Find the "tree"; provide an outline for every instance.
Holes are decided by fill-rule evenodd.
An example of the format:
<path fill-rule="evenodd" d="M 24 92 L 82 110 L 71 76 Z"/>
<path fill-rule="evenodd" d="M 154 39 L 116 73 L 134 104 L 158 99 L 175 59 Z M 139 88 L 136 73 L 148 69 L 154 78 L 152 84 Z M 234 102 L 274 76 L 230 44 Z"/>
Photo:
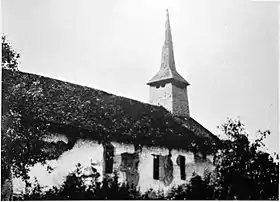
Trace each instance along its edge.
<path fill-rule="evenodd" d="M 2 68 L 17 71 L 18 69 L 18 60 L 20 56 L 20 54 L 12 48 L 11 44 L 8 42 L 5 35 L 2 35 Z"/>
<path fill-rule="evenodd" d="M 23 82 L 15 83 L 11 81 L 20 81 L 20 79 L 12 79 L 8 76 L 17 77 L 21 77 L 18 73 L 18 61 L 19 55 L 6 40 L 5 36 L 2 36 L 2 94 L 1 135 L 1 181 L 6 191 L 1 191 L 2 199 L 5 195 L 6 200 L 10 199 L 12 184 L 12 176 L 21 177 L 27 184 L 29 178 L 28 173 L 29 167 L 40 162 L 44 164 L 49 157 L 46 147 L 49 145 L 43 140 L 48 134 L 48 128 L 50 126 L 43 121 L 44 117 L 44 113 L 41 112 L 42 106 L 41 101 L 43 98 L 42 89 L 39 87 L 40 81 L 33 81 L 31 85 Z M 12 74 L 4 74 L 8 71 L 12 71 Z M 34 102 L 37 108 L 36 110 L 34 107 Z"/>
<path fill-rule="evenodd" d="M 264 132 L 258 131 L 260 137 L 251 143 L 249 142 L 247 133 L 243 124 L 238 120 L 233 120 L 229 119 L 221 128 L 228 139 L 224 140 L 222 148 L 220 149 L 215 158 L 214 163 L 216 167 L 215 174 L 215 180 L 212 181 L 212 184 L 215 188 L 215 195 L 216 199 L 240 199 L 238 200 L 259 199 L 265 200 L 272 199 L 278 199 L 278 185 L 279 181 L 278 177 L 279 169 L 279 164 L 273 161 L 273 158 L 267 153 L 260 150 L 260 147 L 263 146 L 263 141 L 266 136 L 270 134 L 269 130 Z"/>
<path fill-rule="evenodd" d="M 222 131 L 226 138 L 222 142 L 221 147 L 215 156 L 214 161 L 215 168 L 214 172 L 208 173 L 203 179 L 199 176 L 193 176 L 189 183 L 172 189 L 168 196 L 169 199 L 178 199 L 182 200 L 191 199 L 191 200 L 198 199 L 203 200 L 207 199 L 216 200 L 229 200 L 227 199 L 247 200 L 251 199 L 256 200 L 277 200 L 279 197 L 278 188 L 279 190 L 279 180 L 278 176 L 279 170 L 279 163 L 273 160 L 272 156 L 260 149 L 260 148 L 264 146 L 263 141 L 270 132 L 266 131 L 262 132 L 258 131 L 259 136 L 254 142 L 249 142 L 247 133 L 244 126 L 240 120 L 236 120 L 228 119 L 226 123 L 221 126 Z"/>
<path fill-rule="evenodd" d="M 49 124 L 43 120 L 45 120 L 45 115 L 42 109 L 44 107 L 42 102 L 43 96 L 39 81 L 33 81 L 30 85 L 23 82 L 15 84 L 4 81 L 9 79 L 9 77 L 3 77 L 2 86 L 2 93 L 1 140 L 1 177 L 2 185 L 5 180 L 11 181 L 12 176 L 22 178 L 28 185 L 29 176 L 28 174 L 30 167 L 38 163 L 45 164 L 47 160 L 54 159 L 58 157 L 63 151 L 52 151 L 52 155 L 50 155 L 50 147 L 51 143 L 46 142 L 45 139 L 49 134 Z M 15 71 L 11 76 L 19 76 Z M 11 70 L 2 70 L 6 72 Z M 58 146 L 56 150 L 59 150 Z"/>

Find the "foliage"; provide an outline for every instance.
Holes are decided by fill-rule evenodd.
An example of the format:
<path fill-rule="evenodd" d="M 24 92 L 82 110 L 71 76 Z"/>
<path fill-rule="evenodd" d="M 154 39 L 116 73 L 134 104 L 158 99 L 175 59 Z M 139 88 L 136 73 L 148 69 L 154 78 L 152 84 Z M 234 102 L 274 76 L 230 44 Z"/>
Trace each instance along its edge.
<path fill-rule="evenodd" d="M 96 199 L 103 200 L 133 200 L 139 198 L 140 194 L 140 193 L 136 188 L 130 187 L 127 184 L 118 182 L 118 175 L 115 171 L 114 174 L 113 178 L 108 177 L 103 180 L 102 187 L 98 194 L 97 195 Z"/>
<path fill-rule="evenodd" d="M 167 199 L 174 200 L 213 200 L 213 188 L 214 187 L 209 184 L 209 178 L 207 175 L 203 180 L 202 177 L 194 173 L 189 183 L 186 183 L 177 187 L 173 187 L 169 192 L 167 196 Z"/>
<path fill-rule="evenodd" d="M 2 68 L 17 71 L 18 69 L 18 60 L 20 56 L 20 54 L 12 48 L 11 43 L 7 41 L 7 40 L 5 35 L 2 35 Z"/>
<path fill-rule="evenodd" d="M 27 194 L 25 194 L 22 200 L 96 200 L 152 200 L 195 200 L 199 199 L 202 200 L 213 199 L 213 188 L 209 185 L 207 180 L 201 178 L 201 177 L 194 174 L 192 178 L 189 183 L 184 184 L 177 187 L 172 188 L 168 195 L 164 195 L 163 189 L 156 191 L 152 189 L 147 190 L 145 193 L 141 194 L 137 189 L 133 189 L 124 184 L 118 183 L 118 176 L 115 174 L 113 178 L 105 178 L 101 184 L 98 181 L 99 174 L 96 172 L 92 177 L 91 184 L 88 186 L 85 185 L 81 172 L 81 168 L 78 164 L 75 171 L 67 176 L 65 181 L 60 188 L 54 187 L 47 191 L 43 191 L 43 187 L 39 185 L 38 181 L 35 180 L 33 187 Z M 93 166 L 92 169 L 96 171 Z"/>
<path fill-rule="evenodd" d="M 48 124 L 42 121 L 44 117 L 44 113 L 42 111 L 43 106 L 42 101 L 44 98 L 38 80 L 30 83 L 24 82 L 15 82 L 20 75 L 18 74 L 17 59 L 19 58 L 19 54 L 14 51 L 11 46 L 6 40 L 5 36 L 2 36 L 2 49 L 3 53 L 2 58 L 2 73 L 8 71 L 14 79 L 10 79 L 9 82 L 5 82 L 6 80 L 5 75 L 2 75 L 2 103 L 1 126 L 1 182 L 3 183 L 5 179 L 10 178 L 12 173 L 16 177 L 22 177 L 26 182 L 29 177 L 27 174 L 30 166 L 31 166 L 39 162 L 44 163 L 49 156 L 47 152 L 44 152 L 48 145 L 48 144 L 42 140 L 48 135 Z"/>
<path fill-rule="evenodd" d="M 254 141 L 250 143 L 248 139 L 249 134 L 246 131 L 244 125 L 240 120 L 236 120 L 228 119 L 226 123 L 221 126 L 221 128 L 226 138 L 226 139 L 222 141 L 221 147 L 215 156 L 214 162 L 215 168 L 214 172 L 209 173 L 203 178 L 194 175 L 189 184 L 182 185 L 178 187 L 172 188 L 171 192 L 168 195 L 167 199 L 178 199 L 182 200 L 189 199 L 193 200 L 198 199 L 203 200 L 207 199 L 216 200 L 277 200 L 279 197 L 279 163 L 274 161 L 272 157 L 267 153 L 260 150 L 264 146 L 263 141 L 266 136 L 270 134 L 270 131 L 258 132 L 258 138 Z"/>
<path fill-rule="evenodd" d="M 131 188 L 124 184 L 120 184 L 118 181 L 118 177 L 116 173 L 114 174 L 113 178 L 108 177 L 104 179 L 102 183 L 99 182 L 100 175 L 92 164 L 92 174 L 89 178 L 91 179 L 90 182 L 84 180 L 89 177 L 87 176 L 85 177 L 82 172 L 82 168 L 81 164 L 78 164 L 75 170 L 67 176 L 65 181 L 61 187 L 54 187 L 47 191 L 43 191 L 42 187 L 35 181 L 33 188 L 29 192 L 24 195 L 24 200 L 90 200 L 88 199 L 95 200 L 95 199 L 102 200 L 113 200 L 128 199 L 132 200 L 135 199 L 140 198 L 140 193 L 135 188 Z"/>
<path fill-rule="evenodd" d="M 164 200 L 165 198 L 165 196 L 163 190 L 160 190 L 156 191 L 151 188 L 148 190 L 137 199 L 146 200 Z"/>
<path fill-rule="evenodd" d="M 278 188 L 279 180 L 278 176 L 279 170 L 279 164 L 273 161 L 273 159 L 269 154 L 259 150 L 263 143 L 263 139 L 271 133 L 269 131 L 259 132 L 259 137 L 254 142 L 250 143 L 248 139 L 248 135 L 243 124 L 242 124 L 240 120 L 233 120 L 229 119 L 221 128 L 224 133 L 229 139 L 223 141 L 223 146 L 216 155 L 214 163 L 216 167 L 215 171 L 216 175 L 214 180 L 212 180 L 212 184 L 215 188 L 215 197 L 219 199 L 234 199 L 243 200 L 254 199 L 252 200 L 261 199 L 265 200 L 270 199 L 278 199 Z"/>
<path fill-rule="evenodd" d="M 3 99 L 1 136 L 1 171 L 4 173 L 12 171 L 15 176 L 19 177 L 23 177 L 23 179 L 28 179 L 28 167 L 40 162 L 44 163 L 47 158 L 48 160 L 48 153 L 44 153 L 44 148 L 47 148 L 47 143 L 43 141 L 48 133 L 48 126 L 45 122 L 40 121 L 44 115 L 39 109 L 43 106 L 38 106 L 38 109 L 34 108 L 34 104 L 40 105 L 39 99 L 43 99 L 38 83 L 32 83 L 30 87 L 24 83 L 8 86 L 4 83 L 2 83 L 2 99 Z M 2 175 L 1 179 L 6 176 L 8 175 Z"/>

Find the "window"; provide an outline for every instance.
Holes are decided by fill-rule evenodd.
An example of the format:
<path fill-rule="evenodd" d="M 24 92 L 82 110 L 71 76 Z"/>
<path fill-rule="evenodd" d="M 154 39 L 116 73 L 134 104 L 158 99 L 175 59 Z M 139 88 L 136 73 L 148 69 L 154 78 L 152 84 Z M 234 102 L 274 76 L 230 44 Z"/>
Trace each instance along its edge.
<path fill-rule="evenodd" d="M 153 160 L 153 179 L 158 180 L 159 178 L 159 155 L 153 155 L 154 159 Z"/>
<path fill-rule="evenodd" d="M 185 157 L 180 155 L 178 158 L 179 158 L 180 173 L 181 179 L 182 180 L 186 180 L 186 176 L 185 165 Z"/>
<path fill-rule="evenodd" d="M 105 145 L 104 148 L 104 169 L 105 173 L 109 174 L 112 173 L 113 173 L 113 169 L 114 155 L 114 147 L 111 145 Z"/>
<path fill-rule="evenodd" d="M 112 173 L 113 171 L 113 158 L 114 152 L 112 151 L 107 151 L 106 154 L 105 170 L 105 173 Z"/>

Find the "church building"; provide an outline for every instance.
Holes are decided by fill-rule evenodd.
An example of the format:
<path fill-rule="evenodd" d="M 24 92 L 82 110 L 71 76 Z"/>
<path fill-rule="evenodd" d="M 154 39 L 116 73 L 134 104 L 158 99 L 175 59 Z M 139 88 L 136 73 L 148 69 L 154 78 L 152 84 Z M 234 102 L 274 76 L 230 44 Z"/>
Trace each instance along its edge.
<path fill-rule="evenodd" d="M 102 177 L 112 177 L 116 171 L 120 181 L 139 188 L 143 192 L 150 189 L 167 191 L 174 186 L 185 183 L 192 177 L 193 173 L 203 176 L 206 172 L 210 172 L 214 169 L 213 160 L 219 139 L 191 117 L 187 91 L 189 84 L 178 72 L 175 64 L 169 15 L 167 10 L 165 29 L 165 38 L 162 50 L 162 56 L 159 71 L 148 82 L 150 90 L 150 104 L 145 103 L 107 93 L 96 89 L 28 73 L 3 70 L 3 87 L 7 93 L 12 92 L 15 88 L 27 90 L 31 88 L 40 94 L 34 103 L 28 103 L 33 109 L 44 113 L 45 122 L 50 125 L 47 138 L 44 140 L 49 143 L 50 154 L 56 157 L 47 163 L 52 168 L 52 172 L 48 172 L 45 165 L 37 164 L 30 170 L 31 178 L 36 177 L 42 186 L 59 186 L 63 181 L 65 176 L 75 169 L 75 165 L 79 163 L 84 167 L 85 176 L 90 176 L 89 167 L 93 164 Z M 15 181 L 14 191 L 19 192 L 21 188 L 16 178 Z M 10 103 L 7 99 L 4 103 Z"/>

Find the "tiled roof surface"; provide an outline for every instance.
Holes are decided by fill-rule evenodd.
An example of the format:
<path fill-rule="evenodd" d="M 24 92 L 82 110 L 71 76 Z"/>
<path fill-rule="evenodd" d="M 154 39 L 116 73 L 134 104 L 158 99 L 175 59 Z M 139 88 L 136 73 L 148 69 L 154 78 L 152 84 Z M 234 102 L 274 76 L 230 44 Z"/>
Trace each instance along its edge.
<path fill-rule="evenodd" d="M 172 148 L 192 149 L 197 148 L 204 148 L 210 151 L 217 140 L 211 136 L 205 135 L 202 133 L 196 134 L 190 129 L 184 126 L 182 122 L 162 107 L 152 105 L 107 93 L 103 91 L 62 81 L 28 73 L 18 72 L 14 72 L 7 70 L 2 70 L 2 99 L 12 92 L 15 87 L 23 92 L 27 92 L 32 88 L 37 88 L 42 95 L 40 99 L 36 98 L 37 102 L 27 104 L 32 107 L 44 106 L 37 109 L 44 113 L 45 121 L 75 128 L 79 128 L 89 131 L 87 138 L 102 139 L 105 134 L 107 139 L 116 140 L 133 143 L 162 146 Z M 6 108 L 9 108 L 9 100 L 2 100 Z M 26 103 L 21 103 L 24 107 Z M 33 95 L 29 93 L 27 96 Z"/>

